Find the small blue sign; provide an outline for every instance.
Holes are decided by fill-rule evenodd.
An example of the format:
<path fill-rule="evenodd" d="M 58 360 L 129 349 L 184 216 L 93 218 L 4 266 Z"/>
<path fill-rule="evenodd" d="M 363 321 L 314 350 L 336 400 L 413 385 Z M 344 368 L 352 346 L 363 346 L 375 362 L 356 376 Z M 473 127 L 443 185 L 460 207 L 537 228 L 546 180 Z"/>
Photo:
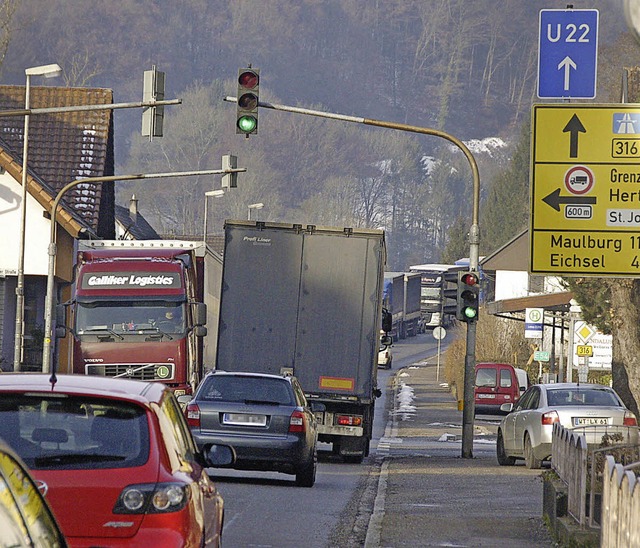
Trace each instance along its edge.
<path fill-rule="evenodd" d="M 613 126 L 612 133 L 617 134 L 640 134 L 640 113 L 634 113 L 622 112 L 620 113 L 614 113 L 613 118 Z"/>
<path fill-rule="evenodd" d="M 599 13 L 598 9 L 568 10 L 549 9 L 540 11 L 539 22 L 538 98 L 596 98 L 597 62 L 598 30 Z"/>

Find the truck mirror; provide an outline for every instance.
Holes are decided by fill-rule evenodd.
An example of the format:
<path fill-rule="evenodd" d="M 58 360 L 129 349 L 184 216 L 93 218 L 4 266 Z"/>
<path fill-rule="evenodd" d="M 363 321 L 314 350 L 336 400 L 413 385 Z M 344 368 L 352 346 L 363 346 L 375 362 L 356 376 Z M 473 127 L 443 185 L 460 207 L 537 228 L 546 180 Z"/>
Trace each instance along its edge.
<path fill-rule="evenodd" d="M 54 334 L 55 338 L 65 338 L 67 331 L 66 325 L 67 321 L 67 310 L 66 306 L 62 304 L 58 304 L 55 309 L 56 319 L 56 325 Z"/>
<path fill-rule="evenodd" d="M 58 304 L 55 309 L 56 315 L 56 325 L 62 325 L 66 326 L 67 320 L 67 307 L 63 304 Z"/>
<path fill-rule="evenodd" d="M 385 346 L 389 346 L 392 344 L 393 340 L 392 336 L 388 335 L 384 335 L 382 336 L 381 337 L 381 344 Z"/>
<path fill-rule="evenodd" d="M 201 325 L 195 325 L 193 329 L 194 335 L 197 337 L 203 337 L 207 335 L 207 328 Z"/>
<path fill-rule="evenodd" d="M 392 314 L 385 308 L 383 308 L 382 313 L 382 330 L 386 332 L 390 332 L 392 329 Z"/>
<path fill-rule="evenodd" d="M 206 304 L 202 303 L 196 303 L 195 306 L 195 322 L 194 320 L 195 325 L 204 326 L 207 320 L 207 309 Z"/>

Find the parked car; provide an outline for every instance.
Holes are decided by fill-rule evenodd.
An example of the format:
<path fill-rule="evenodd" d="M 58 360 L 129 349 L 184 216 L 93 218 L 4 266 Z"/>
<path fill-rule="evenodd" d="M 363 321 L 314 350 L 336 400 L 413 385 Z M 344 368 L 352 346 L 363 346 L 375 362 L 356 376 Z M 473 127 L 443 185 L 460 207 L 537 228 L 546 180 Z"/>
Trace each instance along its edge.
<path fill-rule="evenodd" d="M 517 459 L 524 459 L 527 467 L 531 469 L 541 467 L 542 462 L 550 458 L 551 452 L 553 423 L 558 423 L 566 428 L 575 430 L 586 436 L 587 445 L 598 446 L 604 434 L 620 433 L 626 443 L 638 443 L 637 419 L 633 413 L 626 408 L 614 390 L 606 386 L 595 384 L 561 383 L 532 385 L 520 399 L 516 405 L 504 404 L 501 409 L 509 414 L 502 419 L 497 432 L 497 458 L 500 465 L 513 465 Z"/>
<path fill-rule="evenodd" d="M 0 381 L 0 434 L 22 458 L 42 487 L 70 546 L 200 546 L 207 544 L 219 547 L 223 521 L 223 500 L 204 468 L 216 465 L 233 464 L 233 450 L 227 446 L 204 446 L 198 451 L 177 401 L 171 390 L 163 384 L 80 375 L 60 375 L 51 383 L 49 374 L 2 374 Z"/>
<path fill-rule="evenodd" d="M 315 483 L 317 463 L 317 431 L 316 420 L 299 383 L 295 377 L 253 373 L 215 371 L 208 373 L 201 383 L 192 399 L 187 403 L 185 413 L 196 443 L 200 448 L 212 443 L 232 445 L 237 453 L 234 468 L 244 470 L 275 471 L 295 475 L 295 484 L 311 488 Z M 181 396 L 181 401 L 186 401 L 190 396 Z"/>
<path fill-rule="evenodd" d="M 529 387 L 531 383 L 528 374 L 526 370 L 519 368 L 514 368 L 518 381 L 520 395 L 522 395 Z"/>
<path fill-rule="evenodd" d="M 482 362 L 475 365 L 475 385 L 474 392 L 475 414 L 504 414 L 500 409 L 501 405 L 508 403 L 513 403 L 517 402 L 521 394 L 517 374 L 513 365 L 501 363 Z"/>
<path fill-rule="evenodd" d="M 385 345 L 380 347 L 378 355 L 378 366 L 388 369 L 391 369 L 392 365 L 393 357 L 390 346 Z"/>
<path fill-rule="evenodd" d="M 61 530 L 48 504 L 26 466 L 15 452 L 5 442 L 0 441 L 0 546 L 7 547 L 17 547 L 28 546 L 54 548 L 67 548 L 67 543 Z"/>

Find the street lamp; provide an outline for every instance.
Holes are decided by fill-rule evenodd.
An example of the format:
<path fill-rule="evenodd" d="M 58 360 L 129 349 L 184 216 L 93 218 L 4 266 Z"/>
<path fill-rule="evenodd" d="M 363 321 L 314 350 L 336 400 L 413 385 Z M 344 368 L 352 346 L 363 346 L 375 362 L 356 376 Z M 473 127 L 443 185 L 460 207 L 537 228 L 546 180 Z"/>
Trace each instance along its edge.
<path fill-rule="evenodd" d="M 24 275 L 26 228 L 27 176 L 27 171 L 29 122 L 30 118 L 29 114 L 25 112 L 24 121 L 23 140 L 21 206 L 21 218 L 18 261 L 18 273 L 16 291 L 16 314 L 14 356 L 14 371 L 20 371 L 21 367 L 23 333 L 24 303 Z M 59 76 L 63 70 L 56 64 L 25 68 L 26 81 L 25 92 L 25 110 L 30 111 L 30 76 L 42 76 L 49 78 Z"/>
<path fill-rule="evenodd" d="M 250 222 L 251 218 L 251 211 L 254 209 L 259 210 L 257 209 L 261 209 L 264 207 L 264 203 L 256 203 L 248 205 L 248 219 Z"/>
<path fill-rule="evenodd" d="M 208 205 L 208 197 L 212 197 L 211 196 L 220 198 L 225 194 L 224 190 L 214 190 L 205 192 L 205 200 L 204 217 L 203 240 L 206 244 L 207 232 Z"/>

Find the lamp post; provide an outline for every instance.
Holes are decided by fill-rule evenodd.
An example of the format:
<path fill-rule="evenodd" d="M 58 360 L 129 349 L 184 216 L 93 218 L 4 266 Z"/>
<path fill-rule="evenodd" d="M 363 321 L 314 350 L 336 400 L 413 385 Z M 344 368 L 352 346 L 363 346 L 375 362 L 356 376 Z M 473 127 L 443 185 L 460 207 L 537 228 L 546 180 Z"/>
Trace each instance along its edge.
<path fill-rule="evenodd" d="M 28 143 L 29 125 L 30 115 L 25 112 L 24 121 L 23 140 L 21 206 L 21 213 L 16 294 L 16 313 L 14 355 L 14 371 L 20 371 L 22 359 L 23 325 L 24 321 L 24 274 L 26 231 L 26 206 L 28 193 L 27 191 Z M 30 76 L 42 76 L 49 78 L 59 76 L 63 70 L 56 64 L 25 68 L 26 81 L 25 92 L 25 110 L 30 111 Z"/>
<path fill-rule="evenodd" d="M 208 205 L 208 197 L 222 197 L 224 194 L 224 190 L 213 190 L 211 191 L 205 192 L 205 196 L 204 219 L 203 236 L 203 240 L 206 244 L 207 232 Z"/>
<path fill-rule="evenodd" d="M 264 203 L 256 203 L 248 205 L 248 219 L 250 222 L 251 218 L 251 211 L 254 209 L 259 210 L 257 209 L 261 209 L 264 207 Z"/>

